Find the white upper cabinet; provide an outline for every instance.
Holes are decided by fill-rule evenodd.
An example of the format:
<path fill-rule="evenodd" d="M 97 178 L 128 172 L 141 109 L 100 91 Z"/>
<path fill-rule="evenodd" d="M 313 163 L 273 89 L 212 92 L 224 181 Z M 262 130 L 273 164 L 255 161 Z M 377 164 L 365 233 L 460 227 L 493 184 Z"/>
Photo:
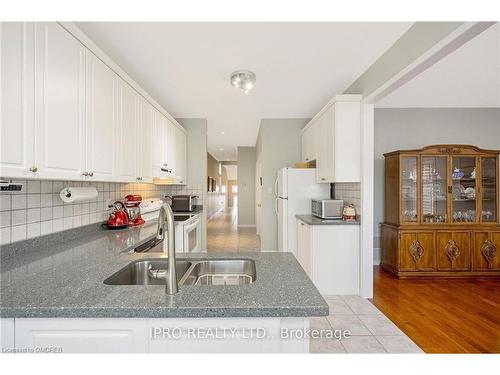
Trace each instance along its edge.
<path fill-rule="evenodd" d="M 186 177 L 186 169 L 187 149 L 186 151 L 187 145 L 187 141 L 185 132 L 179 128 L 175 127 L 175 131 L 176 135 L 175 140 L 176 149 L 175 150 L 175 169 L 176 167 L 175 173 L 179 180 L 178 183 L 185 183 Z"/>
<path fill-rule="evenodd" d="M 139 146 L 138 148 L 137 163 L 138 161 L 137 170 L 137 175 L 136 179 L 141 182 L 152 182 L 153 174 L 153 156 L 152 152 L 153 144 L 153 123 L 154 109 L 142 96 L 139 100 L 139 120 L 137 128 L 137 138 Z"/>
<path fill-rule="evenodd" d="M 1 80 L 0 105 L 0 176 L 4 177 L 133 182 L 152 182 L 153 177 L 166 176 L 161 167 L 179 183 L 183 183 L 186 175 L 186 132 L 115 64 L 97 48 L 72 24 L 51 22 L 29 23 L 0 23 L 0 76 Z"/>
<path fill-rule="evenodd" d="M 360 136 L 361 116 L 361 95 L 338 95 L 316 115 L 304 129 L 302 133 L 302 148 L 303 161 L 316 160 L 317 182 L 322 183 L 351 182 L 360 182 L 361 168 L 360 164 L 361 142 Z"/>
<path fill-rule="evenodd" d="M 30 169 L 35 170 L 34 149 L 34 123 L 33 119 L 34 103 L 34 78 L 33 74 L 34 65 L 34 27 L 34 23 L 2 22 L 0 26 L 0 82 L 1 86 L 0 99 L 0 176 L 21 177 L 34 176 Z"/>
<path fill-rule="evenodd" d="M 302 137 L 302 160 L 306 162 L 310 162 L 316 160 L 317 146 L 316 142 L 317 140 L 317 134 L 316 127 L 310 126 L 304 130 Z"/>
<path fill-rule="evenodd" d="M 53 178 L 76 179 L 81 178 L 85 167 L 85 134 L 84 130 L 85 122 L 85 47 L 57 23 L 37 23 L 35 30 L 35 48 L 36 60 L 35 73 L 35 123 L 36 127 L 35 144 L 36 164 L 38 168 L 38 176 L 44 178 Z"/>
<path fill-rule="evenodd" d="M 136 181 L 137 176 L 136 172 L 137 168 L 137 151 L 138 143 L 136 129 L 138 121 L 138 113 L 137 109 L 139 102 L 138 94 L 124 81 L 118 78 L 117 83 L 117 106 L 116 110 L 117 116 L 117 137 L 115 138 L 117 154 L 117 177 L 119 181 L 129 182 Z"/>
<path fill-rule="evenodd" d="M 86 66 L 87 64 L 86 79 L 86 92 L 87 96 L 86 105 L 86 136 L 87 144 L 85 173 L 91 178 L 97 180 L 114 180 L 116 167 L 115 156 L 116 158 L 116 146 L 114 140 L 117 135 L 117 122 L 115 121 L 116 91 L 116 83 L 117 77 L 115 73 L 91 52 L 87 50 Z"/>

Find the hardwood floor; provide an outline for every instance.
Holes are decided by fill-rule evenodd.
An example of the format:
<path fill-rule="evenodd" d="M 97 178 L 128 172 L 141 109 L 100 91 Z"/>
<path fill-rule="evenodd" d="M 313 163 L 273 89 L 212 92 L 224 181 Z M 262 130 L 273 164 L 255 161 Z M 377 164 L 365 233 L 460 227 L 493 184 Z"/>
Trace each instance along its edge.
<path fill-rule="evenodd" d="M 397 279 L 379 267 L 375 267 L 374 274 L 374 294 L 373 303 L 408 336 L 427 353 L 500 353 L 500 278 L 454 279 Z"/>

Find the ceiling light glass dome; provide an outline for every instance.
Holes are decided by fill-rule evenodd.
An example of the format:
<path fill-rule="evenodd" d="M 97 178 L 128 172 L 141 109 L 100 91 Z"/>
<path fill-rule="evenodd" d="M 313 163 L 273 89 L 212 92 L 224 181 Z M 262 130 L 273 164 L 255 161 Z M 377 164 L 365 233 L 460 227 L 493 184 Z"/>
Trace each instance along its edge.
<path fill-rule="evenodd" d="M 255 85 L 256 77 L 253 72 L 246 70 L 239 70 L 232 73 L 230 79 L 231 85 L 235 87 L 243 90 L 246 95 Z"/>

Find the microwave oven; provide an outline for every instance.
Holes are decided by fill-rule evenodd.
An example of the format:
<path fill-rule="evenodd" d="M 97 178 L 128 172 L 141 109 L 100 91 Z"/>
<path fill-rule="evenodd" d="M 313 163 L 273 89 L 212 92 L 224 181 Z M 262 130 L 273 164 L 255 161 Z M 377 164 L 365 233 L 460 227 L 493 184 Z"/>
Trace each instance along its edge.
<path fill-rule="evenodd" d="M 344 202 L 343 200 L 335 199 L 312 199 L 312 215 L 324 219 L 342 219 L 342 214 L 343 210 Z"/>

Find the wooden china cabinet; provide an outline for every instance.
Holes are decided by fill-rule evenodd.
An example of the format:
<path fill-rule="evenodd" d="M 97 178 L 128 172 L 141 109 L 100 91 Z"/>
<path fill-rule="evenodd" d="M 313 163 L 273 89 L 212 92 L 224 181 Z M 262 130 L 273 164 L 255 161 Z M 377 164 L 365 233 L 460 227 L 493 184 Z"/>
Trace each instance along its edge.
<path fill-rule="evenodd" d="M 476 276 L 500 276 L 499 161 L 500 151 L 485 150 L 469 145 L 436 145 L 417 150 L 397 151 L 385 154 L 385 221 L 381 227 L 382 267 L 400 277 L 433 276 L 455 277 Z"/>

